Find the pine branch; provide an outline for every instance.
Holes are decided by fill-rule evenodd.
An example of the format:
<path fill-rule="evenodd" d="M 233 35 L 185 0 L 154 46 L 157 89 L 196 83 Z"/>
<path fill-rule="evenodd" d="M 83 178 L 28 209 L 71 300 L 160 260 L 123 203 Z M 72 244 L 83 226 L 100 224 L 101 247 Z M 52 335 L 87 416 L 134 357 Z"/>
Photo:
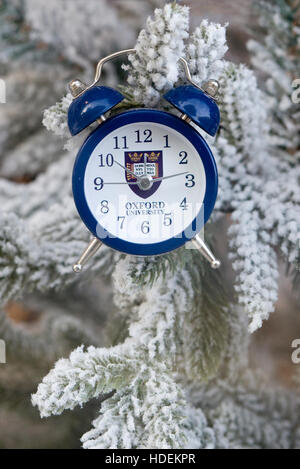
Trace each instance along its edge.
<path fill-rule="evenodd" d="M 191 277 L 186 279 L 186 283 L 191 285 L 193 296 L 187 308 L 182 326 L 182 334 L 183 348 L 182 352 L 183 370 L 189 380 L 205 381 L 215 376 L 218 372 L 224 356 L 228 339 L 228 327 L 229 315 L 226 309 L 229 300 L 228 295 L 225 291 L 222 278 L 220 272 L 211 269 L 196 252 L 191 263 L 188 266 L 187 271 Z"/>
<path fill-rule="evenodd" d="M 260 30 L 258 36 L 258 40 L 250 41 L 248 45 L 249 49 L 252 53 L 252 64 L 266 77 L 265 86 L 270 114 L 273 118 L 271 124 L 271 143 L 275 150 L 278 157 L 292 167 L 297 165 L 300 156 L 299 121 L 297 117 L 299 113 L 299 105 L 292 102 L 292 83 L 299 75 L 299 56 L 300 52 L 299 41 L 299 2 L 292 2 L 288 0 L 277 0 L 271 4 L 264 2 L 257 2 L 257 8 L 260 8 L 259 17 Z"/>
<path fill-rule="evenodd" d="M 118 348 L 107 349 L 97 349 L 90 346 L 85 353 L 82 346 L 71 352 L 69 359 L 62 359 L 57 362 L 54 368 L 43 380 L 39 386 L 36 394 L 32 396 L 32 401 L 33 405 L 38 406 L 42 417 L 61 414 L 64 410 L 68 409 L 72 410 L 77 406 L 81 406 L 90 400 L 103 394 L 124 386 L 135 372 L 138 365 L 137 361 L 125 355 L 124 347 L 122 350 L 122 358 L 118 352 Z"/>
<path fill-rule="evenodd" d="M 35 362 L 47 364 L 51 363 L 60 356 L 68 352 L 75 346 L 82 344 L 88 345 L 92 343 L 97 345 L 98 341 L 94 335 L 83 326 L 82 321 L 68 316 L 66 314 L 58 315 L 49 314 L 45 319 L 40 331 L 35 333 L 28 331 L 19 325 L 14 325 L 6 316 L 5 310 L 0 312 L 0 336 L 5 341 L 7 349 L 8 359 L 17 359 L 22 362 L 30 360 Z"/>
<path fill-rule="evenodd" d="M 226 24 L 223 28 L 220 24 L 210 23 L 206 20 L 202 20 L 201 24 L 199 25 L 191 35 L 189 43 L 187 47 L 187 59 L 192 75 L 192 79 L 200 86 L 207 80 L 212 78 L 218 80 L 223 71 L 225 64 L 223 58 L 228 49 L 226 42 Z"/>
<path fill-rule="evenodd" d="M 61 8 L 61 0 L 54 0 L 42 5 L 39 0 L 26 0 L 26 20 L 32 30 L 31 36 L 36 40 L 42 41 L 51 46 L 64 57 L 68 63 L 78 66 L 87 73 L 92 73 L 94 65 L 103 56 L 107 55 L 110 51 L 130 47 L 134 39 L 134 33 L 125 23 L 122 28 L 122 35 L 119 34 L 119 21 L 117 9 L 105 0 L 91 0 L 87 3 L 83 0 L 77 0 L 75 8 L 73 0 L 64 0 L 64 8 Z M 89 25 L 86 29 L 81 25 Z"/>
<path fill-rule="evenodd" d="M 101 414 L 93 422 L 93 429 L 83 435 L 81 439 L 84 449 L 113 449 L 117 448 L 128 449 L 136 448 L 141 431 L 140 427 L 136 421 L 135 414 L 135 404 L 132 395 L 132 390 L 129 385 L 116 392 L 111 398 L 104 401 L 101 407 Z"/>
<path fill-rule="evenodd" d="M 182 248 L 169 254 L 156 257 L 148 257 L 140 259 L 136 262 L 132 263 L 132 268 L 131 275 L 134 282 L 140 286 L 147 285 L 151 286 L 158 280 L 161 275 L 164 280 L 167 274 L 171 273 L 173 275 L 177 271 L 184 269 L 187 264 L 192 261 L 192 251 Z"/>
<path fill-rule="evenodd" d="M 168 4 L 162 9 L 157 9 L 154 14 L 154 18 L 149 18 L 145 29 L 141 31 L 135 48 L 136 54 L 129 56 L 130 65 L 122 66 L 128 73 L 128 78 L 129 90 L 132 90 L 134 100 L 148 106 L 156 106 L 160 100 L 161 94 L 172 88 L 179 78 L 179 70 L 178 59 L 184 54 L 185 40 L 188 36 L 189 8 L 175 4 Z"/>

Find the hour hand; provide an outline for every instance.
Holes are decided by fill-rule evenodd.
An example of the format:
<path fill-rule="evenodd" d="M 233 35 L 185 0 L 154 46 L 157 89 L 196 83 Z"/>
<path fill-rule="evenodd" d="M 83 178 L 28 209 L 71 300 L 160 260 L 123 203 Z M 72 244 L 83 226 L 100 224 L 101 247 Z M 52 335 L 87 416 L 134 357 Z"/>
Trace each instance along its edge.
<path fill-rule="evenodd" d="M 125 170 L 127 172 L 133 176 L 138 180 L 141 180 L 141 177 L 136 175 L 135 173 L 124 166 L 117 161 L 115 161 L 115 163 Z"/>

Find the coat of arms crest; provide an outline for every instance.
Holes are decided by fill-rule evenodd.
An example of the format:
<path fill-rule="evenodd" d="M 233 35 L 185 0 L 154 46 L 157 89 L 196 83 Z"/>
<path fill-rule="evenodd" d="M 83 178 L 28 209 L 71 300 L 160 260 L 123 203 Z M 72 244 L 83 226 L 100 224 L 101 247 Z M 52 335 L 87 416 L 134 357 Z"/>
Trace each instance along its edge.
<path fill-rule="evenodd" d="M 137 177 L 132 174 L 125 171 L 125 177 L 127 182 L 136 182 L 139 176 L 147 175 L 152 177 L 154 182 L 151 188 L 145 191 L 145 190 L 140 189 L 138 185 L 129 185 L 132 191 L 138 195 L 143 198 L 147 198 L 156 192 L 162 181 L 155 182 L 155 179 L 163 177 L 163 158 L 162 151 L 149 151 L 145 152 L 137 151 L 125 151 L 125 167 L 135 174 Z"/>

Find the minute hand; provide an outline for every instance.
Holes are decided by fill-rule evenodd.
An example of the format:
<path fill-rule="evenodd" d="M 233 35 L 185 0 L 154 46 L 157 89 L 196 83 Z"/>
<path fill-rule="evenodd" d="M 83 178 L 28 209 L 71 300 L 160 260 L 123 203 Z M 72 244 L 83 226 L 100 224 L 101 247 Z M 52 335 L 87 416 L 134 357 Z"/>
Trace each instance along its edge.
<path fill-rule="evenodd" d="M 187 171 L 188 172 L 183 172 L 175 174 L 168 176 L 166 176 L 158 178 L 153 178 L 153 182 L 161 181 L 162 180 L 171 178 L 186 174 L 189 172 Z"/>

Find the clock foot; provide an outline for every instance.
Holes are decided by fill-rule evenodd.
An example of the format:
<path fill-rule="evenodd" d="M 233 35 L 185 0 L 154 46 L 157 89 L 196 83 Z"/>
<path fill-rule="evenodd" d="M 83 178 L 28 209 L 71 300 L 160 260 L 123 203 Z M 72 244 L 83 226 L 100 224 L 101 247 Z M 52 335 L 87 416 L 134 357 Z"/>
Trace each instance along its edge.
<path fill-rule="evenodd" d="M 221 266 L 221 262 L 217 259 L 215 257 L 209 248 L 201 238 L 200 235 L 196 235 L 196 236 L 192 241 L 199 251 L 208 261 L 213 269 L 217 269 Z"/>
<path fill-rule="evenodd" d="M 95 237 L 93 237 L 89 244 L 81 256 L 77 263 L 73 265 L 73 270 L 75 273 L 79 273 L 82 271 L 83 267 L 89 260 L 98 250 L 101 246 L 102 242 Z"/>

